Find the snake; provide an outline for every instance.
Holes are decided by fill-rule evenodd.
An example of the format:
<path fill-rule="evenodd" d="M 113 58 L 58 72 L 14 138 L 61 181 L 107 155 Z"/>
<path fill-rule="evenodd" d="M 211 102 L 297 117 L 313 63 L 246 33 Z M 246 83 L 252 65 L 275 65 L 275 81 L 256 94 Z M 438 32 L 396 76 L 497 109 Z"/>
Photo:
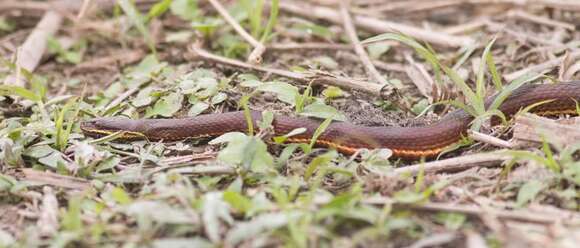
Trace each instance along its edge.
<path fill-rule="evenodd" d="M 343 154 L 352 155 L 360 149 L 372 149 L 387 148 L 391 150 L 393 157 L 412 160 L 435 157 L 465 137 L 475 117 L 459 107 L 445 115 L 436 122 L 427 125 L 407 127 L 383 126 L 365 126 L 344 122 L 333 121 L 320 133 L 315 133 L 322 123 L 321 119 L 275 115 L 271 123 L 274 135 L 281 136 L 289 134 L 294 130 L 303 130 L 294 135 L 289 135 L 285 141 L 289 143 L 309 143 L 314 140 L 313 144 L 318 147 L 332 148 Z M 249 110 L 249 112 L 240 111 L 199 115 L 195 117 L 172 119 L 132 119 L 121 117 L 104 117 L 89 119 L 81 122 L 80 127 L 84 135 L 97 138 L 120 132 L 118 139 L 125 140 L 175 141 L 216 137 L 229 132 L 248 132 L 250 124 L 256 127 L 262 120 L 262 112 Z M 558 115 L 563 114 L 578 115 L 580 98 L 580 80 L 548 84 L 525 84 L 512 91 L 496 108 L 509 118 L 524 109 L 539 115 Z M 500 94 L 495 94 L 485 99 L 485 105 L 487 109 Z"/>

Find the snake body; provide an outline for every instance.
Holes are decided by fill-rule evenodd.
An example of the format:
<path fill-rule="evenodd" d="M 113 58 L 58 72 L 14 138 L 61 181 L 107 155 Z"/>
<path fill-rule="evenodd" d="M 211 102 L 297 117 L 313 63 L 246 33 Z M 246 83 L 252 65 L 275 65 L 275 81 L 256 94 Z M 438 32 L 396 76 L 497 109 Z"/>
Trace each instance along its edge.
<path fill-rule="evenodd" d="M 332 122 L 316 140 L 314 145 L 334 148 L 345 154 L 352 154 L 362 148 L 372 149 L 379 148 L 390 148 L 393 152 L 393 156 L 405 159 L 415 159 L 435 156 L 449 146 L 457 142 L 466 134 L 469 127 L 474 118 L 463 110 L 459 109 L 448 114 L 439 121 L 430 125 L 415 127 L 400 127 L 362 126 L 344 122 Z M 175 119 L 146 119 L 134 120 L 117 117 L 98 118 L 85 121 L 81 123 L 81 130 L 88 136 L 99 137 L 123 130 L 122 140 L 141 139 L 172 141 L 193 138 L 215 137 L 228 132 L 248 132 L 248 122 L 243 111 L 224 113 L 203 115 L 191 118 Z M 577 114 L 577 104 L 580 100 L 580 81 L 552 84 L 531 84 L 522 86 L 511 93 L 498 108 L 507 116 L 512 116 L 520 110 L 534 104 L 543 103 L 534 107 L 529 111 L 543 115 L 566 114 Z M 275 135 L 284 135 L 298 128 L 305 128 L 304 132 L 290 137 L 285 141 L 296 143 L 309 143 L 322 121 L 309 118 L 303 118 L 283 116 L 275 116 L 272 124 Z M 261 112 L 251 111 L 251 117 L 255 127 L 261 119 Z M 486 100 L 486 105 L 490 105 L 496 96 L 492 96 Z"/>

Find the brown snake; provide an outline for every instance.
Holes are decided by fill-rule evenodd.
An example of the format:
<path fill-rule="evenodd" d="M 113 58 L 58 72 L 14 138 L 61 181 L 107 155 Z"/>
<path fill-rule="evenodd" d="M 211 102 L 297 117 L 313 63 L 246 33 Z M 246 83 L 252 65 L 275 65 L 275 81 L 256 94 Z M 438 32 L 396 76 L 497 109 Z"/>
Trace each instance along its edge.
<path fill-rule="evenodd" d="M 447 114 L 439 121 L 431 125 L 416 127 L 378 127 L 361 126 L 343 122 L 334 122 L 330 124 L 314 143 L 318 146 L 331 147 L 345 154 L 351 154 L 362 148 L 388 148 L 392 150 L 395 157 L 407 159 L 415 159 L 435 156 L 451 145 L 459 141 L 466 133 L 473 119 L 471 115 L 460 109 Z M 242 111 L 225 113 L 202 115 L 194 118 L 172 119 L 148 119 L 134 120 L 116 117 L 98 118 L 82 122 L 81 129 L 88 136 L 99 137 L 121 131 L 125 131 L 119 138 L 128 140 L 135 139 L 142 139 L 170 141 L 192 138 L 213 137 L 229 132 L 248 132 L 247 121 Z M 577 104 L 580 100 L 580 81 L 553 84 L 525 85 L 512 92 L 498 108 L 507 116 L 512 116 L 520 110 L 528 106 L 538 103 L 544 103 L 531 109 L 532 112 L 544 115 L 565 114 L 577 114 Z M 297 128 L 306 128 L 305 132 L 288 138 L 286 142 L 301 143 L 306 143 L 310 141 L 315 131 L 322 122 L 316 119 L 276 116 L 272 124 L 275 135 L 284 135 Z M 251 114 L 254 124 L 262 118 L 260 113 L 252 110 Z M 487 107 L 493 102 L 494 97 L 490 97 L 486 101 Z"/>

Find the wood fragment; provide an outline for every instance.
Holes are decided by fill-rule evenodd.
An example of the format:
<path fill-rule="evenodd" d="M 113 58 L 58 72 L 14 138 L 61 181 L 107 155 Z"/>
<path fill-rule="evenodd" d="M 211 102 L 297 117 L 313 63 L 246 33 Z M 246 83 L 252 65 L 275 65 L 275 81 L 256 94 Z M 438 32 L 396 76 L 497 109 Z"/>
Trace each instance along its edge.
<path fill-rule="evenodd" d="M 518 115 L 515 119 L 514 130 L 512 141 L 517 147 L 523 147 L 536 146 L 542 143 L 544 140 L 549 143 L 558 145 L 563 147 L 575 144 L 580 140 L 580 117 L 558 121 L 529 114 Z"/>
<path fill-rule="evenodd" d="M 54 35 L 60 28 L 63 18 L 63 16 L 55 11 L 47 11 L 31 33 L 22 45 L 20 49 L 18 49 L 16 64 L 17 68 L 21 68 L 30 72 L 34 71 L 39 64 L 41 59 L 44 54 L 47 47 L 48 38 Z M 25 81 L 18 75 L 19 71 L 5 78 L 5 84 L 23 87 L 25 86 Z"/>
<path fill-rule="evenodd" d="M 437 86 L 425 67 L 420 63 L 415 62 L 415 61 L 410 54 L 406 54 L 405 57 L 409 65 L 405 66 L 405 71 L 407 75 L 422 95 L 428 99 L 430 103 L 433 102 L 434 90 L 439 92 Z"/>

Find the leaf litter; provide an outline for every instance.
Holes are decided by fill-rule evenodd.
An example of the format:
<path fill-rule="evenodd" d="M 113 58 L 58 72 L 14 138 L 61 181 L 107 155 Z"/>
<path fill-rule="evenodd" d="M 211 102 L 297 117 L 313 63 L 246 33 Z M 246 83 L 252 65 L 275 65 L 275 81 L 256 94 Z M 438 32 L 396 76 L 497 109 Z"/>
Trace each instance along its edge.
<path fill-rule="evenodd" d="M 74 24 L 69 22 L 49 41 L 48 53 L 34 72 L 18 71 L 13 56 L 22 42 L 40 17 L 27 9 L 16 15 L 19 4 L 0 6 L 0 79 L 17 73 L 28 80 L 26 87 L 2 85 L 0 91 L 0 246 L 151 246 L 155 247 L 338 246 L 468 246 L 472 245 L 574 247 L 580 228 L 578 197 L 580 170 L 577 144 L 559 144 L 548 139 L 539 145 L 508 151 L 516 159 L 493 163 L 494 168 L 474 167 L 466 171 L 423 171 L 427 163 L 390 160 L 390 150 L 359 151 L 358 157 L 348 157 L 329 150 L 300 145 L 281 145 L 264 138 L 267 134 L 228 133 L 212 141 L 146 142 L 122 143 L 109 138 L 96 142 L 81 135 L 78 122 L 96 116 L 124 116 L 130 118 L 176 118 L 243 109 L 241 101 L 246 96 L 248 108 L 284 114 L 350 121 L 362 125 L 412 126 L 435 121 L 450 109 L 443 105 L 429 106 L 437 101 L 464 99 L 476 114 L 488 117 L 496 112 L 481 109 L 481 99 L 501 85 L 507 88 L 526 81 L 578 80 L 577 51 L 579 9 L 542 1 L 523 7 L 515 3 L 469 3 L 457 0 L 441 6 L 425 1 L 353 1 L 349 7 L 351 16 L 365 15 L 368 20 L 387 20 L 420 27 L 420 39 L 390 33 L 382 36 L 366 24 L 354 23 L 372 62 L 404 98 L 381 98 L 346 88 L 295 82 L 290 79 L 202 60 L 189 51 L 191 43 L 199 43 L 212 54 L 245 61 L 252 47 L 232 29 L 210 5 L 191 0 L 155 1 L 121 1 L 118 10 L 105 9 L 102 15 L 89 15 Z M 321 72 L 365 82 L 369 77 L 353 49 L 307 49 L 321 43 L 327 47 L 346 43 L 342 23 L 318 16 L 318 12 L 295 14 L 288 10 L 293 2 L 280 2 L 280 15 L 271 18 L 267 1 L 223 2 L 233 19 L 267 46 L 262 65 L 292 72 Z M 464 147 L 443 155 L 439 160 L 497 150 L 490 146 L 471 141 Z M 439 33 L 480 41 L 462 48 L 450 47 L 436 39 Z M 483 121 L 479 130 L 507 140 L 509 132 L 497 132 Z M 398 173 L 396 169 L 415 164 L 418 173 Z M 388 36 L 391 40 L 365 44 L 365 38 L 382 39 Z M 527 72 L 545 75 L 541 77 L 518 78 Z M 313 2 L 304 2 L 314 10 L 322 9 Z M 159 34 L 152 27 L 157 23 L 162 26 Z M 266 25 L 274 25 L 271 34 Z"/>

